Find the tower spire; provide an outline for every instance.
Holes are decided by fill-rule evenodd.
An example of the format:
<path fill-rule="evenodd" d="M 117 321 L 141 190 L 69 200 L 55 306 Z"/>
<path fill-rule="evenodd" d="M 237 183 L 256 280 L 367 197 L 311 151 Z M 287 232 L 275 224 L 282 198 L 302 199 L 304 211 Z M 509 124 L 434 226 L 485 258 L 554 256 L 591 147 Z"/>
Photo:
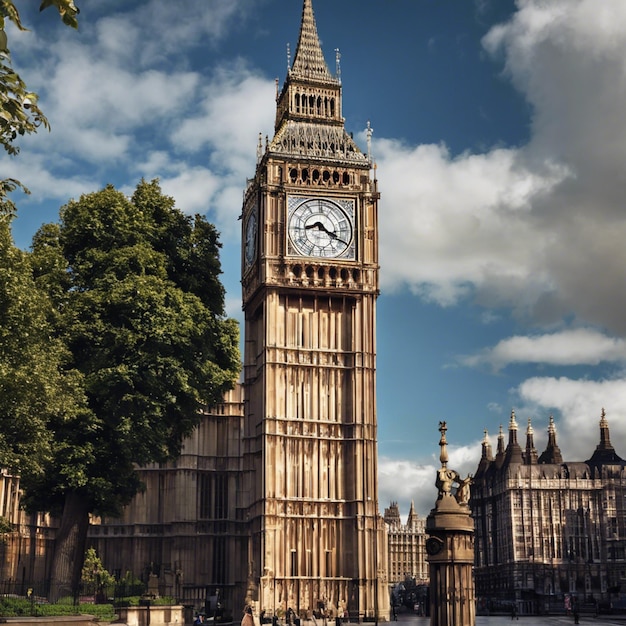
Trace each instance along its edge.
<path fill-rule="evenodd" d="M 312 0 L 304 0 L 300 33 L 293 64 L 290 71 L 291 76 L 305 80 L 330 81 L 337 82 L 331 75 L 323 55 L 312 6 Z"/>
<path fill-rule="evenodd" d="M 516 463 L 522 463 L 523 459 L 522 451 L 517 439 L 518 426 L 514 410 L 512 410 L 509 422 L 509 442 L 506 449 L 505 461 L 505 465 L 508 465 Z"/>
<path fill-rule="evenodd" d="M 499 431 L 497 439 L 497 445 L 496 460 L 495 458 L 496 463 L 496 467 L 500 468 L 504 461 L 505 453 L 505 449 L 503 427 L 501 423 L 499 426 Z"/>
<path fill-rule="evenodd" d="M 482 443 L 482 450 L 481 459 L 478 468 L 476 472 L 476 477 L 482 476 L 494 461 L 491 444 L 489 438 L 487 429 L 484 429 L 484 437 Z"/>
<path fill-rule="evenodd" d="M 525 455 L 524 459 L 526 464 L 536 464 L 538 460 L 538 455 L 534 443 L 534 430 L 531 423 L 531 419 L 528 417 L 528 423 L 526 433 L 526 446 Z"/>
<path fill-rule="evenodd" d="M 556 430 L 553 416 L 551 414 L 549 418 L 548 435 L 548 442 L 545 451 L 540 456 L 538 460 L 539 464 L 559 464 L 563 463 L 563 458 L 559 447 L 556 440 Z"/>
<path fill-rule="evenodd" d="M 615 465 L 626 466 L 626 461 L 619 456 L 616 452 L 610 441 L 610 437 L 608 421 L 606 415 L 605 409 L 602 407 L 600 422 L 600 441 L 591 457 L 587 462 L 588 464 L 596 469 L 604 465 Z"/>

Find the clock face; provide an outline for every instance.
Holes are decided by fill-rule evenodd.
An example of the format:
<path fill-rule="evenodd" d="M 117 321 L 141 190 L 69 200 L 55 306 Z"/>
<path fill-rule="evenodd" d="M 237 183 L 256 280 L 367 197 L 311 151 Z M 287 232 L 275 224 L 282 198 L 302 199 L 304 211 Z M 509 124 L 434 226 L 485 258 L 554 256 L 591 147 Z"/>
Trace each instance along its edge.
<path fill-rule="evenodd" d="M 336 201 L 324 198 L 308 198 L 290 197 L 289 202 L 289 212 L 288 231 L 290 242 L 295 253 L 305 256 L 331 258 L 354 258 L 353 223 L 353 201 Z"/>
<path fill-rule="evenodd" d="M 245 260 L 247 265 L 251 264 L 255 257 L 256 251 L 256 246 L 257 222 L 256 213 L 253 211 L 250 215 L 247 221 L 245 231 Z"/>
<path fill-rule="evenodd" d="M 438 538 L 434 537 L 431 537 L 426 540 L 425 544 L 426 550 L 428 554 L 433 556 L 437 554 L 442 550 L 443 546 L 443 542 Z"/>

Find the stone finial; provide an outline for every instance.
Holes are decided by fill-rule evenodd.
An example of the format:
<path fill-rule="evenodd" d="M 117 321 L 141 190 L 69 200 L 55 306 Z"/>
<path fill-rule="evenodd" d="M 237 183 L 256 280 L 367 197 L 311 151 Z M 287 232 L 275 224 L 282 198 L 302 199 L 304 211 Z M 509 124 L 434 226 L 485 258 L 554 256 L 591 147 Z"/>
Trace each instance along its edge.
<path fill-rule="evenodd" d="M 608 427 L 608 421 L 606 417 L 606 413 L 604 407 L 603 407 L 601 411 L 600 428 L 604 428 Z"/>
<path fill-rule="evenodd" d="M 549 415 L 549 420 L 548 433 L 551 434 L 555 434 L 556 430 L 553 415 Z"/>
<path fill-rule="evenodd" d="M 447 449 L 447 441 L 446 439 L 447 425 L 445 421 L 439 421 L 439 431 L 441 434 L 439 444 L 441 448 L 440 453 L 440 461 L 444 470 L 447 466 L 447 463 L 449 459 Z"/>

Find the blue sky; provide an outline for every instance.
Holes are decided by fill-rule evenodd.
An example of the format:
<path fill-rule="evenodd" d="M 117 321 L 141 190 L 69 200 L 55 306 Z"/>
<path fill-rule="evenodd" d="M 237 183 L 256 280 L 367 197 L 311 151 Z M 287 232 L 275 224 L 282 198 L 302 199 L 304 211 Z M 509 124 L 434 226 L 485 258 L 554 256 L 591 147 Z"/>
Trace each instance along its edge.
<path fill-rule="evenodd" d="M 464 473 L 476 470 L 485 427 L 494 443 L 500 423 L 507 429 L 511 409 L 515 409 L 522 444 L 531 417 L 539 453 L 545 445 L 549 414 L 555 417 L 558 441 L 567 460 L 588 459 L 598 441 L 600 412 L 605 406 L 616 451 L 626 457 L 626 318 L 625 312 L 626 170 L 626 2 L 614 0 L 312 0 L 328 67 L 335 69 L 335 48 L 340 49 L 345 123 L 364 150 L 367 121 L 374 129 L 372 147 L 381 194 L 379 211 L 382 291 L 378 304 L 379 509 L 396 499 L 404 516 L 412 499 L 422 515 L 433 506 L 440 420 L 447 420 L 452 466 Z M 161 179 L 162 187 L 188 213 L 206 213 L 222 232 L 224 277 L 230 314 L 240 319 L 240 211 L 245 180 L 254 174 L 258 134 L 272 135 L 277 77 L 282 86 L 287 66 L 287 43 L 295 53 L 302 6 L 301 0 L 76 0 L 81 10 L 79 32 L 62 27 L 51 9 L 39 15 L 34 2 L 22 11 L 30 33 L 8 32 L 14 67 L 39 95 L 53 130 L 22 139 L 19 157 L 0 156 L 0 175 L 19 178 L 32 190 L 32 196 L 14 195 L 20 214 L 13 227 L 16 243 L 26 249 L 40 224 L 56 220 L 60 205 L 110 183 L 130 193 L 141 177 Z"/>

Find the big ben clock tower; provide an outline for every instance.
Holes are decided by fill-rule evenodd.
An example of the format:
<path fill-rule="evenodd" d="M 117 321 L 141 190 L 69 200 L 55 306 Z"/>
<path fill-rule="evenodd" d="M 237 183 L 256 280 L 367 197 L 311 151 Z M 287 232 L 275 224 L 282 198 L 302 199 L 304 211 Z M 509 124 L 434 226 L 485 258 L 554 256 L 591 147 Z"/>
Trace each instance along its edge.
<path fill-rule="evenodd" d="M 257 169 L 245 192 L 242 216 L 242 279 L 245 320 L 244 374 L 244 488 L 242 505 L 251 540 L 247 556 L 247 599 L 269 616 L 293 609 L 298 615 L 322 610 L 328 616 L 349 611 L 351 615 L 385 617 L 388 613 L 384 523 L 378 513 L 375 364 L 376 300 L 379 289 L 378 244 L 378 192 L 369 155 L 361 152 L 343 126 L 341 80 L 329 71 L 320 46 L 311 0 L 304 0 L 298 45 L 282 89 L 278 94 L 274 138 L 259 148 Z"/>

